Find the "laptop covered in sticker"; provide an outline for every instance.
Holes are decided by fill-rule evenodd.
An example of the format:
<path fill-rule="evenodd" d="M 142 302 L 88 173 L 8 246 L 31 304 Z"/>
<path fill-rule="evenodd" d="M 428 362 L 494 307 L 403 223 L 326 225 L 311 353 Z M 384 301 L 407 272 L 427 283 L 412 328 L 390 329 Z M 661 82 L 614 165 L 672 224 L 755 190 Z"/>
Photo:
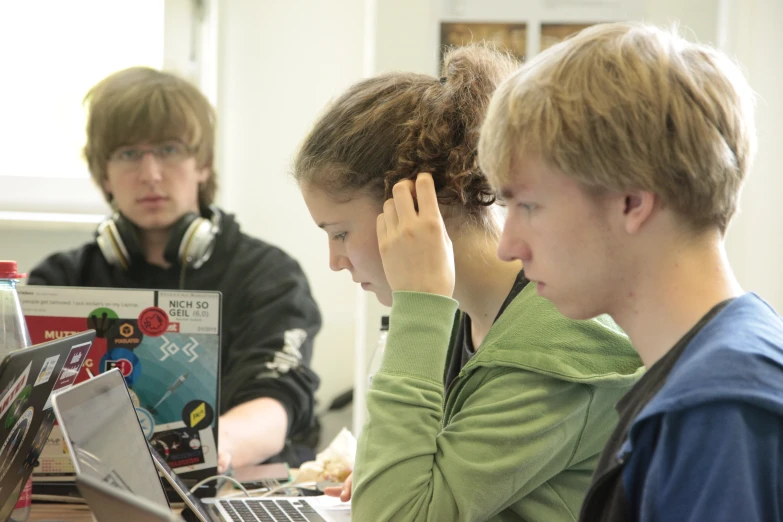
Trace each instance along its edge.
<path fill-rule="evenodd" d="M 51 397 L 53 392 L 65 390 L 72 386 L 85 360 L 96 333 L 90 330 L 11 352 L 0 363 L 0 507 L 0 520 L 4 520 L 9 516 L 47 441 L 55 421 Z"/>
<path fill-rule="evenodd" d="M 217 472 L 217 457 L 220 374 L 221 296 L 220 292 L 181 290 L 153 290 L 36 286 L 19 287 L 20 302 L 33 343 L 89 328 L 96 329 L 96 338 L 77 380 L 77 384 L 114 368 L 122 372 L 145 435 L 151 444 L 186 483 L 193 484 Z M 55 425 L 50 442 L 45 448 L 34 474 L 35 493 L 66 494 L 61 489 L 75 490 L 74 471 L 69 455 L 63 450 L 64 442 L 60 428 Z M 214 494 L 214 484 L 204 487 L 203 494 Z"/>

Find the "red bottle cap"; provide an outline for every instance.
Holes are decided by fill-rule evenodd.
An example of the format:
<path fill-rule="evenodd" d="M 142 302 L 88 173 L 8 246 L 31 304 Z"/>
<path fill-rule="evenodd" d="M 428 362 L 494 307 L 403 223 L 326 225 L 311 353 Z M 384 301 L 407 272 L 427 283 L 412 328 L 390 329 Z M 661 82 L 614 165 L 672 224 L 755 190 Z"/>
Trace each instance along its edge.
<path fill-rule="evenodd" d="M 0 279 L 20 279 L 25 278 L 28 274 L 21 274 L 17 273 L 18 268 L 17 261 L 12 261 L 4 260 L 0 262 Z"/>

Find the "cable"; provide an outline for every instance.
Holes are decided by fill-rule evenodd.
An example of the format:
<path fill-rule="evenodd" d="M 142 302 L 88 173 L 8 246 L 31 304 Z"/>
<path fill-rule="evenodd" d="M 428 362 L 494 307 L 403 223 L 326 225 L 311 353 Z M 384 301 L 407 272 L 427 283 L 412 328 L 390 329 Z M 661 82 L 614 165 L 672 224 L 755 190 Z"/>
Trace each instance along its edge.
<path fill-rule="evenodd" d="M 372 367 L 372 365 L 379 349 L 380 349 L 380 344 L 382 343 L 376 343 L 376 345 L 370 357 L 366 366 L 365 375 L 369 375 L 369 373 Z"/>
<path fill-rule="evenodd" d="M 221 492 L 220 497 L 221 499 L 226 498 L 234 498 L 245 495 L 242 491 L 238 491 L 229 493 L 222 494 Z M 269 492 L 269 488 L 263 487 L 264 488 L 252 489 L 246 490 L 250 495 L 254 497 L 261 493 Z"/>
<path fill-rule="evenodd" d="M 318 483 L 312 482 L 301 482 L 303 483 L 287 484 L 281 485 L 277 487 L 271 489 L 265 493 L 257 496 L 260 497 L 268 497 L 282 490 L 290 489 L 295 491 L 295 494 L 288 494 L 285 496 L 305 496 L 301 493 L 300 489 L 307 485 L 315 485 Z"/>
<path fill-rule="evenodd" d="M 190 489 L 190 493 L 194 493 L 196 489 L 208 482 L 219 479 L 225 479 L 230 481 L 240 489 L 244 492 L 247 497 L 251 497 L 250 493 L 247 490 L 241 483 L 234 478 L 226 475 L 216 475 L 204 479 L 197 483 Z"/>
<path fill-rule="evenodd" d="M 179 281 L 179 289 L 184 291 L 185 287 L 185 277 L 187 266 L 191 259 L 187 259 L 182 262 Z"/>

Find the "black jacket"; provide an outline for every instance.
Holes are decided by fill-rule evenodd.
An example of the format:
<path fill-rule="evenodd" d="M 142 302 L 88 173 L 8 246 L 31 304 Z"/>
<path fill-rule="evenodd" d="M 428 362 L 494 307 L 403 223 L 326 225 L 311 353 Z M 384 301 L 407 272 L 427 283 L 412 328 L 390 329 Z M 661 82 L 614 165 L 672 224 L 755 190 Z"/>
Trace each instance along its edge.
<path fill-rule="evenodd" d="M 233 216 L 223 214 L 221 233 L 216 237 L 215 249 L 210 259 L 198 269 L 189 268 L 184 275 L 184 289 L 221 291 L 222 295 L 221 384 L 220 408 L 222 413 L 239 404 L 261 397 L 275 398 L 282 403 L 288 414 L 288 436 L 295 438 L 303 437 L 314 425 L 314 394 L 320 381 L 310 368 L 314 338 L 322 326 L 320 312 L 311 295 L 307 279 L 296 261 L 280 249 L 242 233 Z M 135 258 L 129 270 L 108 264 L 95 241 L 74 250 L 53 254 L 31 271 L 27 284 L 67 286 L 167 289 L 180 289 L 181 267 L 175 266 L 165 269 Z M 286 333 L 297 329 L 307 332 L 306 338 L 299 348 L 302 358 L 300 367 L 289 370 L 285 364 L 290 358 L 274 360 L 283 353 Z"/>

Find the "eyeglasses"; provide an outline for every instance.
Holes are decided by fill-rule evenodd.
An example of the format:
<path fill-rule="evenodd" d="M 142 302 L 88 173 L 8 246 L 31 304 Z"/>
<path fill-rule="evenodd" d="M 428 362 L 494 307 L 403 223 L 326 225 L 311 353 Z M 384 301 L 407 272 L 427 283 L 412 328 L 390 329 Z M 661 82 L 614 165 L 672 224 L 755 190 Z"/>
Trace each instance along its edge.
<path fill-rule="evenodd" d="M 148 153 L 152 153 L 159 162 L 166 165 L 178 165 L 187 159 L 192 155 L 192 151 L 180 141 L 168 141 L 147 147 L 120 147 L 110 154 L 108 160 L 120 167 L 131 169 L 138 167 L 144 157 Z"/>

